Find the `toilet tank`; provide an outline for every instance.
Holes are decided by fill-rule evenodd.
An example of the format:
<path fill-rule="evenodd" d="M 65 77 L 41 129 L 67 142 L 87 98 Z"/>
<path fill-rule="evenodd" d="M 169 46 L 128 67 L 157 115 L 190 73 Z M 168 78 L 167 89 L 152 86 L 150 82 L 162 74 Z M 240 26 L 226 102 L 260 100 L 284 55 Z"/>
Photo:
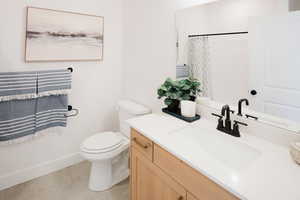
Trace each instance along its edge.
<path fill-rule="evenodd" d="M 142 105 L 136 103 L 132 101 L 127 100 L 123 100 L 118 102 L 118 112 L 119 116 L 120 132 L 125 136 L 128 138 L 130 138 L 130 128 L 128 123 L 126 123 L 126 120 L 139 116 L 151 113 L 151 110 L 148 108 Z"/>

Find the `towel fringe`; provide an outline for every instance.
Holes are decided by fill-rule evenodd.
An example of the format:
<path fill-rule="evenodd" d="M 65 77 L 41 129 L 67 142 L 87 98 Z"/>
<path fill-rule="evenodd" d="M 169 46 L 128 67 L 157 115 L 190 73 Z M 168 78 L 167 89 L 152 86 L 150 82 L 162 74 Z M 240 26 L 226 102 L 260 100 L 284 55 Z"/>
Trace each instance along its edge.
<path fill-rule="evenodd" d="M 26 94 L 16 95 L 4 96 L 0 96 L 0 102 L 2 102 L 14 100 L 19 100 L 32 99 L 37 98 L 37 94 L 33 93 L 31 94 Z"/>
<path fill-rule="evenodd" d="M 31 94 L 12 95 L 8 96 L 0 96 L 0 102 L 2 102 L 14 100 L 19 100 L 34 99 L 42 97 L 50 96 L 55 95 L 55 96 L 64 95 L 68 95 L 70 91 L 70 89 L 65 89 L 67 90 L 57 90 L 42 92 L 38 94 L 33 93 Z"/>
<path fill-rule="evenodd" d="M 71 90 L 68 89 L 64 90 L 59 90 L 47 91 L 38 93 L 36 98 L 50 96 L 54 95 L 55 96 L 64 95 L 68 95 L 70 91 Z"/>

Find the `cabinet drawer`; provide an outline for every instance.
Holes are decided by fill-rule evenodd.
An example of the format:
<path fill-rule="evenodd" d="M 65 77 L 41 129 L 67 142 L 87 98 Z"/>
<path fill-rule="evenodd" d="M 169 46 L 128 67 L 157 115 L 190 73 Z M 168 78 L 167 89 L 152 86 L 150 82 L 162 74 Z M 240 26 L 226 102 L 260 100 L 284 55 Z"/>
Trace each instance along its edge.
<path fill-rule="evenodd" d="M 155 143 L 154 148 L 154 156 L 153 154 L 154 163 L 158 166 L 182 185 L 198 199 L 203 200 L 237 200 L 239 199 L 212 181 L 177 158 L 157 145 Z"/>
<path fill-rule="evenodd" d="M 134 129 L 131 129 L 131 145 L 134 147 L 145 156 L 150 160 L 152 161 L 153 159 L 153 145 L 152 141 L 145 137 L 139 133 Z"/>

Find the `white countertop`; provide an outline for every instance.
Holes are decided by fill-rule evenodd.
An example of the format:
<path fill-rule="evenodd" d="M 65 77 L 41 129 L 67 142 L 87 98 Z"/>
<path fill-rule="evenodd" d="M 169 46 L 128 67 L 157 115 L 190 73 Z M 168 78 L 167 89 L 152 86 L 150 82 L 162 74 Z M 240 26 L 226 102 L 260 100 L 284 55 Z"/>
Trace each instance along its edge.
<path fill-rule="evenodd" d="M 171 153 L 221 186 L 241 199 L 252 200 L 300 200 L 300 166 L 293 161 L 289 153 L 289 149 L 281 146 L 276 145 L 260 138 L 243 133 L 241 138 L 236 138 L 220 132 L 214 132 L 217 124 L 217 122 L 202 119 L 192 123 L 187 123 L 174 117 L 163 114 L 150 114 L 144 116 L 128 120 L 128 123 L 142 134 L 164 148 Z M 245 145 L 258 151 L 257 155 L 249 165 L 234 166 L 232 163 L 221 162 L 209 153 L 203 147 L 203 143 L 201 144 L 195 140 L 202 132 L 193 130 L 203 130 L 203 131 L 210 130 L 211 134 L 218 134 L 218 139 L 229 141 L 233 144 Z M 219 152 L 214 153 L 223 154 L 222 145 L 219 145 Z M 219 142 L 207 141 L 213 145 L 221 144 Z M 241 147 L 240 153 L 241 159 L 245 153 Z M 184 135 L 185 131 L 188 135 Z M 235 153 L 235 156 L 240 154 Z"/>

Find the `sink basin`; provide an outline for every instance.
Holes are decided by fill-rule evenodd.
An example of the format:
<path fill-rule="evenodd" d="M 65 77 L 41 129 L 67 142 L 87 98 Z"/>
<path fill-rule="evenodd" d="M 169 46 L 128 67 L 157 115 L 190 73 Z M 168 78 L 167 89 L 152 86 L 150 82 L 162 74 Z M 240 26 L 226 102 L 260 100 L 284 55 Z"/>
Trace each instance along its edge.
<path fill-rule="evenodd" d="M 171 133 L 173 138 L 179 141 L 186 141 L 184 145 L 188 145 L 197 151 L 201 151 L 201 153 L 206 153 L 210 157 L 218 161 L 224 165 L 234 170 L 239 170 L 247 168 L 254 161 L 261 155 L 260 151 L 240 141 L 242 138 L 235 138 L 231 136 L 221 132 L 215 129 L 215 127 L 207 125 L 205 124 L 184 128 L 178 131 Z"/>

